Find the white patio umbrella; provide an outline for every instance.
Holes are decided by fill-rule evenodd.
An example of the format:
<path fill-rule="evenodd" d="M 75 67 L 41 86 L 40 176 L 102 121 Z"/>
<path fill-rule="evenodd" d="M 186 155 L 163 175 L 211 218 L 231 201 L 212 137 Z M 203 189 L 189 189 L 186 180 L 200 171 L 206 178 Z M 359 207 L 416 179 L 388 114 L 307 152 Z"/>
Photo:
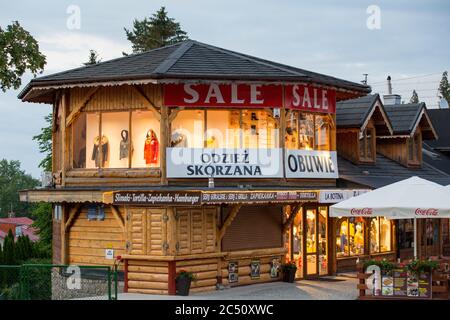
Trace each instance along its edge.
<path fill-rule="evenodd" d="M 338 203 L 330 207 L 330 217 L 371 217 L 382 216 L 392 219 L 414 219 L 414 256 L 417 257 L 417 218 L 450 218 L 450 196 L 447 188 L 433 182 L 415 176 L 386 186 L 385 186 Z"/>

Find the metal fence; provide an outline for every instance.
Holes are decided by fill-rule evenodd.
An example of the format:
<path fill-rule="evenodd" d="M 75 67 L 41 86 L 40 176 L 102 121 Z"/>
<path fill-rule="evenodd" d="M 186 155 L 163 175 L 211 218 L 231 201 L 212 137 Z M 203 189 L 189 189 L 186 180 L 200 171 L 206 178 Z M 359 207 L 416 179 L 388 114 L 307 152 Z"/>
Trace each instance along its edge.
<path fill-rule="evenodd" d="M 116 268 L 105 266 L 87 266 L 65 265 L 27 264 L 18 266 L 0 265 L 0 300 L 67 300 L 74 299 L 89 300 L 93 299 L 108 300 L 116 300 L 118 294 L 120 283 L 120 275 Z"/>

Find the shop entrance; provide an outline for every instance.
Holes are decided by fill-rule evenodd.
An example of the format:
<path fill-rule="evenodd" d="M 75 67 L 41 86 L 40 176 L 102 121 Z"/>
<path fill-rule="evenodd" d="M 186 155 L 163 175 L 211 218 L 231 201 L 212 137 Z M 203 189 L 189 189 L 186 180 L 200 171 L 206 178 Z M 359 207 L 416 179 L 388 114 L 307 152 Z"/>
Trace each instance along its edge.
<path fill-rule="evenodd" d="M 420 254 L 421 258 L 425 259 L 431 256 L 440 256 L 440 219 L 423 219 L 421 225 L 418 229 L 419 231 L 419 235 L 422 235 L 420 240 L 419 240 L 421 252 Z"/>
<path fill-rule="evenodd" d="M 328 275 L 328 248 L 327 244 L 328 222 L 328 207 L 324 206 L 303 206 L 300 210 L 295 219 L 291 231 L 291 238 L 290 252 L 291 258 L 297 263 L 297 278 L 315 278 L 319 276 Z"/>

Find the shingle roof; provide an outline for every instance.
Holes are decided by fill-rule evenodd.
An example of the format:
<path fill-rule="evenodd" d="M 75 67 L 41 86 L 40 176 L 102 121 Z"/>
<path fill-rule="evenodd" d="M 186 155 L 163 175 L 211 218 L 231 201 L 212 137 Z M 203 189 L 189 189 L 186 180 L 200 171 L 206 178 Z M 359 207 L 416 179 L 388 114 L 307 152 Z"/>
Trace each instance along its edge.
<path fill-rule="evenodd" d="M 424 162 L 422 168 L 417 169 L 407 168 L 396 162 L 387 158 L 380 154 L 377 154 L 376 163 L 373 165 L 363 165 L 365 164 L 356 165 L 338 155 L 339 178 L 345 180 L 373 188 L 377 188 L 408 178 L 414 176 L 418 176 L 425 179 L 444 185 L 450 184 L 450 175 L 444 173 Z"/>
<path fill-rule="evenodd" d="M 438 150 L 443 150 L 450 151 L 450 109 L 429 109 L 428 112 L 433 125 L 439 137 L 437 140 L 432 141 L 428 140 L 427 143 L 432 147 Z"/>
<path fill-rule="evenodd" d="M 379 97 L 377 93 L 373 95 L 367 95 L 359 98 L 338 102 L 336 105 L 336 121 L 338 127 L 355 128 L 360 128 L 364 124 L 365 120 L 370 112 L 372 107 L 375 103 Z"/>
<path fill-rule="evenodd" d="M 450 156 L 436 150 L 432 147 L 431 148 L 430 143 L 431 141 L 424 141 L 422 145 L 422 156 L 423 162 L 425 162 L 434 167 L 450 175 Z"/>
<path fill-rule="evenodd" d="M 340 87 L 365 93 L 372 91 L 368 86 L 301 69 L 231 51 L 192 40 L 187 40 L 176 44 L 100 63 L 33 79 L 19 95 L 22 100 L 32 87 L 44 87 L 50 85 L 109 81 L 155 79 L 209 79 L 232 80 L 281 81 L 299 81 L 312 82 Z"/>
<path fill-rule="evenodd" d="M 410 135 L 416 123 L 419 119 L 420 114 L 423 108 L 425 108 L 425 104 L 423 103 L 411 104 L 404 104 L 392 105 L 384 106 L 393 127 L 394 135 Z"/>

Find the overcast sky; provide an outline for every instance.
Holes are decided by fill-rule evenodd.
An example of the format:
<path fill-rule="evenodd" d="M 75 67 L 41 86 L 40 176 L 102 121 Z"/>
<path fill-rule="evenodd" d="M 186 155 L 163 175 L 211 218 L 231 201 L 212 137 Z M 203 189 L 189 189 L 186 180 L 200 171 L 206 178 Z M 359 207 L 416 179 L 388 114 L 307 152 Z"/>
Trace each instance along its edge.
<path fill-rule="evenodd" d="M 258 1 L 227 1 L 194 0 L 154 1 L 130 0 L 124 1 L 102 0 L 57 1 L 43 0 L 17 0 L 0 2 L 0 24 L 3 28 L 12 21 L 17 20 L 39 41 L 41 49 L 47 58 L 46 74 L 80 66 L 87 58 L 89 49 L 96 49 L 103 61 L 121 56 L 122 51 L 131 52 L 131 47 L 125 36 L 123 27 L 131 27 L 133 19 L 148 16 L 165 5 L 171 17 L 175 18 L 192 39 L 229 49 L 357 82 L 361 81 L 364 73 L 368 73 L 368 83 L 373 86 L 373 92 L 385 93 L 385 80 L 388 74 L 393 78 L 394 93 L 400 93 L 404 100 L 409 100 L 413 89 L 417 90 L 421 99 L 431 108 L 437 107 L 437 89 L 442 72 L 450 69 L 450 1 L 443 0 L 413 1 L 367 1 L 363 0 L 345 1 L 300 1 L 296 0 Z M 19 91 L 12 90 L 5 93 L 0 92 L 0 158 L 20 160 L 24 169 L 36 177 L 40 176 L 39 162 L 41 158 L 36 143 L 32 139 L 44 124 L 43 118 L 51 109 L 47 105 L 23 103 L 16 98 Z M 73 4 L 81 9 L 81 28 L 72 30 L 67 27 L 68 9 Z M 380 7 L 380 29 L 367 28 L 368 8 L 371 4 Z M 24 80 L 22 87 L 30 80 L 29 74 Z"/>

